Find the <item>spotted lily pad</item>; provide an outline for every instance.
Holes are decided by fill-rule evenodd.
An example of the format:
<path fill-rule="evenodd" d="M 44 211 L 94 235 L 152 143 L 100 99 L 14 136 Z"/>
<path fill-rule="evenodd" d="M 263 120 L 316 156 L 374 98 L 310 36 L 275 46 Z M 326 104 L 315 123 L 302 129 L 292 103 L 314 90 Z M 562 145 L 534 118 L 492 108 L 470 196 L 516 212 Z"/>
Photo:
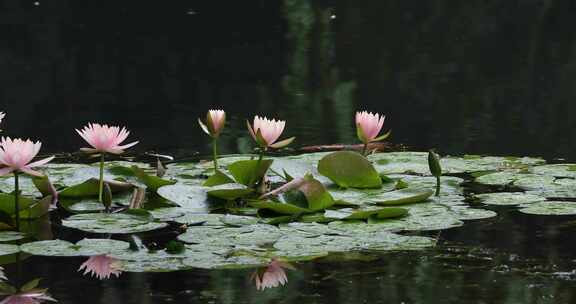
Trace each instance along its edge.
<path fill-rule="evenodd" d="M 84 239 L 75 244 L 62 240 L 51 240 L 31 242 L 21 245 L 21 251 L 34 255 L 49 256 L 90 256 L 104 254 L 109 254 L 128 249 L 129 244 L 126 242 L 108 239 Z"/>

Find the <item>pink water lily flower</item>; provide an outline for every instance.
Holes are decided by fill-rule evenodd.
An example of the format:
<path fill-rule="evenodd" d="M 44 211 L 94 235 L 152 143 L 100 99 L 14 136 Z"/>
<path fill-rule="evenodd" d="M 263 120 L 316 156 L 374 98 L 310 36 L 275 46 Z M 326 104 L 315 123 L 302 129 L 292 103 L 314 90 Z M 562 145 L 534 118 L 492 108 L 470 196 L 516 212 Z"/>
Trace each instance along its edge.
<path fill-rule="evenodd" d="M 385 116 L 377 113 L 373 113 L 365 111 L 356 113 L 356 118 L 357 134 L 359 139 L 365 144 L 372 142 L 384 140 L 389 136 L 389 132 L 379 137 L 377 137 L 381 130 L 384 124 Z"/>
<path fill-rule="evenodd" d="M 206 123 L 205 125 L 199 118 L 198 120 L 199 124 L 205 133 L 213 137 L 217 138 L 225 125 L 226 115 L 225 111 L 221 110 L 209 110 L 207 114 Z"/>
<path fill-rule="evenodd" d="M 55 299 L 48 295 L 46 289 L 33 289 L 12 295 L 11 295 L 3 299 L 0 304 L 39 304 L 45 301 L 50 301 L 57 302 Z"/>
<path fill-rule="evenodd" d="M 275 258 L 273 258 L 269 265 L 263 270 L 257 271 L 252 275 L 256 285 L 257 290 L 263 290 L 267 288 L 273 288 L 277 287 L 281 285 L 285 285 L 288 281 L 286 273 L 284 269 L 285 268 L 293 270 L 294 268 L 293 266 L 285 262 L 281 262 Z"/>
<path fill-rule="evenodd" d="M 40 177 L 44 174 L 31 169 L 45 164 L 52 160 L 55 157 L 51 157 L 31 163 L 32 159 L 37 155 L 41 147 L 41 142 L 37 142 L 35 143 L 28 139 L 24 140 L 17 138 L 12 140 L 10 137 L 2 137 L 0 144 L 0 164 L 5 167 L 0 168 L 0 176 L 6 175 L 13 172 L 22 172 L 31 175 Z"/>
<path fill-rule="evenodd" d="M 281 148 L 286 146 L 290 144 L 296 137 L 292 137 L 278 142 L 276 142 L 282 133 L 285 127 L 286 122 L 284 121 L 272 119 L 268 119 L 265 117 L 254 116 L 254 121 L 252 127 L 247 121 L 247 125 L 251 135 L 257 143 L 263 147 Z"/>
<path fill-rule="evenodd" d="M 102 125 L 95 123 L 90 123 L 81 130 L 76 129 L 76 132 L 87 142 L 93 147 L 91 148 L 81 148 L 82 151 L 89 153 L 105 153 L 120 154 L 124 152 L 124 150 L 138 144 L 138 141 L 123 145 L 119 145 L 127 138 L 130 133 L 125 127 L 119 128 L 121 127 L 115 126 Z"/>
<path fill-rule="evenodd" d="M 121 266 L 121 262 L 117 259 L 114 258 L 107 255 L 97 255 L 91 257 L 85 262 L 81 265 L 78 271 L 84 270 L 84 275 L 91 273 L 94 276 L 99 279 L 108 279 L 111 275 L 115 275 L 117 277 L 122 273 Z"/>

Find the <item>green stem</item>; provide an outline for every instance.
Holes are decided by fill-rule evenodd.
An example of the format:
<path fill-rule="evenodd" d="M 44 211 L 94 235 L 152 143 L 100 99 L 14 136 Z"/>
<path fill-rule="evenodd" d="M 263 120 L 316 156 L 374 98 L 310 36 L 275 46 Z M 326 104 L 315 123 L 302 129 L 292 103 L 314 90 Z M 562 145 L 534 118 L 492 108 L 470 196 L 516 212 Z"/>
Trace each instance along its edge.
<path fill-rule="evenodd" d="M 19 177 L 17 172 L 15 172 L 14 175 L 14 188 L 15 188 L 14 192 L 15 198 L 14 196 L 15 202 L 15 212 L 16 230 L 20 232 L 20 216 L 19 211 L 20 213 L 19 204 Z"/>
<path fill-rule="evenodd" d="M 368 143 L 365 143 L 363 147 L 362 154 L 364 156 L 368 155 L 367 154 L 368 148 Z"/>
<path fill-rule="evenodd" d="M 103 194 L 104 176 L 104 153 L 101 153 L 100 163 L 99 182 L 99 202 L 102 203 L 103 203 Z"/>
<path fill-rule="evenodd" d="M 440 188 L 441 184 L 440 180 L 440 176 L 436 176 L 437 183 L 436 184 L 436 191 L 435 196 L 440 196 Z"/>
<path fill-rule="evenodd" d="M 218 169 L 217 157 L 218 153 L 217 144 L 217 139 L 215 138 L 213 138 L 213 155 L 214 169 L 215 173 Z"/>

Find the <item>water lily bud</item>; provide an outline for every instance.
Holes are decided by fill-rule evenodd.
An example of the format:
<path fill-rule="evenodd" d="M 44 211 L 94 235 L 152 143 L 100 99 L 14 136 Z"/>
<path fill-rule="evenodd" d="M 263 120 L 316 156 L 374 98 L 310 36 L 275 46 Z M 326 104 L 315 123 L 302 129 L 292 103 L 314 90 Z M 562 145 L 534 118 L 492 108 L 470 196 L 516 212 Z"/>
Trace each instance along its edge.
<path fill-rule="evenodd" d="M 225 111 L 221 110 L 209 110 L 207 114 L 206 123 L 205 125 L 199 118 L 198 121 L 200 126 L 206 134 L 212 137 L 217 138 L 220 134 L 225 124 L 226 116 Z"/>
<path fill-rule="evenodd" d="M 428 162 L 430 171 L 433 176 L 438 177 L 442 175 L 442 170 L 441 168 L 439 155 L 434 152 L 430 149 L 428 156 Z"/>

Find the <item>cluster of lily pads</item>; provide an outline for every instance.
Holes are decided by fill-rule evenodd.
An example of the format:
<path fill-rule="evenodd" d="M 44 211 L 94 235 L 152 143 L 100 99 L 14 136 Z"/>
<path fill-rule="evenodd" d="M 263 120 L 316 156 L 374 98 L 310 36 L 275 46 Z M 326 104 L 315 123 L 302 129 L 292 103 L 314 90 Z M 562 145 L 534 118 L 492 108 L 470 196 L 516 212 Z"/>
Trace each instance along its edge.
<path fill-rule="evenodd" d="M 265 156 L 268 149 L 284 147 L 294 139 L 277 142 L 286 122 L 257 117 L 248 129 L 260 148 L 259 154 L 218 157 L 216 141 L 224 126 L 224 111 L 209 111 L 206 124 L 200 121 L 203 130 L 214 139 L 213 162 L 172 162 L 164 166 L 159 160 L 155 167 L 145 163 L 118 161 L 104 162 L 104 153 L 121 154 L 128 131 L 94 124 L 79 132 L 92 147 L 87 152 L 101 156 L 99 164 L 46 164 L 40 176 L 23 175 L 15 186 L 10 178 L 0 178 L 0 220 L 8 230 L 14 226 L 13 218 L 27 219 L 19 231 L 0 232 L 0 253 L 4 255 L 18 253 L 46 256 L 84 256 L 93 258 L 106 265 L 103 269 L 96 267 L 96 260 L 84 264 L 83 268 L 101 278 L 117 275 L 122 271 L 157 272 L 191 269 L 266 267 L 271 271 L 256 276 L 259 286 L 273 286 L 286 282 L 279 263 L 318 259 L 336 253 L 424 249 L 435 246 L 437 239 L 418 232 L 446 229 L 463 225 L 465 221 L 495 217 L 498 213 L 470 204 L 471 199 L 487 205 L 519 205 L 521 212 L 532 214 L 576 214 L 576 203 L 567 201 L 576 197 L 576 166 L 563 164 L 548 165 L 540 158 L 487 157 L 473 156 L 439 158 L 434 152 L 406 152 L 370 153 L 369 144 L 386 136 L 378 137 L 384 118 L 376 114 L 359 113 L 356 118 L 359 139 L 365 144 L 362 152 L 350 151 L 325 152 L 286 156 Z M 63 228 L 82 231 L 88 237 L 78 242 L 50 238 L 35 230 L 38 225 L 29 224 L 52 210 L 61 215 Z M 174 235 L 178 235 L 161 248 L 148 249 L 131 235 Z M 486 186 L 486 193 L 465 193 L 463 182 L 473 182 Z M 267 274 L 277 281 L 264 280 Z M 52 205 L 58 196 L 57 206 Z"/>

